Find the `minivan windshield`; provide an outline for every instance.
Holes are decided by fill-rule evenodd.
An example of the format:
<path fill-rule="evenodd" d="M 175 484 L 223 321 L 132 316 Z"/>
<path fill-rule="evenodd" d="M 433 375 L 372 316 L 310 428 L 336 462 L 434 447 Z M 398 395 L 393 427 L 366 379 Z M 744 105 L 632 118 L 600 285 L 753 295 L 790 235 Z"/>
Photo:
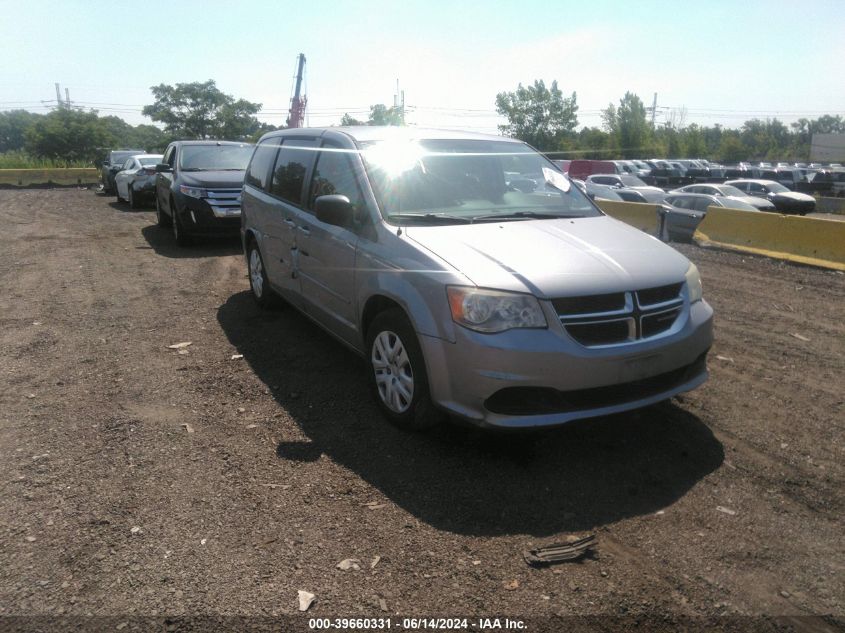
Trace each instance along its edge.
<path fill-rule="evenodd" d="M 434 140 L 406 141 L 388 140 L 361 143 L 362 156 L 383 216 L 388 221 L 394 223 L 469 223 L 476 222 L 601 216 L 600 212 L 581 191 L 562 176 L 553 187 L 542 170 L 556 170 L 551 162 L 525 144 L 490 140 L 438 139 Z"/>
<path fill-rule="evenodd" d="M 180 167 L 182 171 L 230 171 L 245 170 L 253 153 L 253 146 L 249 144 L 239 145 L 186 145 L 182 147 L 180 159 Z"/>

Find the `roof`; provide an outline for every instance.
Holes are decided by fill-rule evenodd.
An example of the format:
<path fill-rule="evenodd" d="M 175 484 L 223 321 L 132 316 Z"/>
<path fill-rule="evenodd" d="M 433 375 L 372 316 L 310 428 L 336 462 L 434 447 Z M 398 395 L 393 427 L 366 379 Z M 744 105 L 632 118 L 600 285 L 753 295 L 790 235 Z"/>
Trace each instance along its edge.
<path fill-rule="evenodd" d="M 185 146 L 192 145 L 199 146 L 222 145 L 232 145 L 237 146 L 252 145 L 252 143 L 236 141 L 229 141 L 221 140 L 208 139 L 204 140 L 184 140 L 174 141 L 174 144 L 177 144 Z"/>
<path fill-rule="evenodd" d="M 398 139 L 405 140 L 444 139 L 500 141 L 516 143 L 523 143 L 517 139 L 507 137 L 454 130 L 431 128 L 424 128 L 409 126 L 340 126 L 338 127 L 304 128 L 287 129 L 269 133 L 266 137 L 282 135 L 286 132 L 296 131 L 297 133 L 319 135 L 327 131 L 339 132 L 347 135 L 357 141 L 377 141 Z"/>

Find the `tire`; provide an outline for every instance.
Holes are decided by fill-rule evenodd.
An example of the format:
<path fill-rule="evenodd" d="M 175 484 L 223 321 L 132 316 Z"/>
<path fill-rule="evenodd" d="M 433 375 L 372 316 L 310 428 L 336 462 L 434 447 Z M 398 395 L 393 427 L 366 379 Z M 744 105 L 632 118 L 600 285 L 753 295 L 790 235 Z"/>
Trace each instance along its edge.
<path fill-rule="evenodd" d="M 116 202 L 119 203 L 122 201 L 119 191 L 116 184 L 115 185 L 113 193 L 113 194 L 116 198 Z"/>
<path fill-rule="evenodd" d="M 190 242 L 190 237 L 185 231 L 176 209 L 175 201 L 171 198 L 170 204 L 172 216 L 171 215 L 172 222 L 171 226 L 175 242 L 178 246 L 183 247 L 187 246 Z"/>
<path fill-rule="evenodd" d="M 131 209 L 138 209 L 140 205 L 139 205 L 134 193 L 131 183 L 128 187 L 128 202 Z"/>
<path fill-rule="evenodd" d="M 401 309 L 396 308 L 377 314 L 367 332 L 367 358 L 370 370 L 369 381 L 377 403 L 383 414 L 393 425 L 405 430 L 420 431 L 437 426 L 445 419 L 444 414 L 436 408 L 431 400 L 425 362 L 417 337 L 409 320 Z"/>
<path fill-rule="evenodd" d="M 164 228 L 169 228 L 172 222 L 172 218 L 164 213 L 161 209 L 159 199 L 156 193 L 155 198 L 156 218 L 158 226 Z"/>
<path fill-rule="evenodd" d="M 262 257 L 257 243 L 254 239 L 250 239 L 247 248 L 247 252 L 246 256 L 251 294 L 257 305 L 262 309 L 269 309 L 277 305 L 278 300 L 273 290 L 270 288 Z"/>

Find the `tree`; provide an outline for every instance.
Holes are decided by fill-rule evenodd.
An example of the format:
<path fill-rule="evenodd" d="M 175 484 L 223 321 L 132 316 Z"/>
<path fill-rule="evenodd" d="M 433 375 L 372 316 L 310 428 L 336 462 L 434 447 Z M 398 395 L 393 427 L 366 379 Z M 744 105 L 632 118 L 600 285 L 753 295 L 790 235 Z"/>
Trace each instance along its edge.
<path fill-rule="evenodd" d="M 370 107 L 370 114 L 367 122 L 356 119 L 347 113 L 344 114 L 340 123 L 343 126 L 358 126 L 362 125 L 379 126 L 400 126 L 404 125 L 404 116 L 401 108 L 397 107 L 388 107 L 383 104 L 377 104 Z"/>
<path fill-rule="evenodd" d="M 508 119 L 508 125 L 499 125 L 499 130 L 506 135 L 520 139 L 542 151 L 551 151 L 560 146 L 562 139 L 574 136 L 574 131 L 577 124 L 577 97 L 574 91 L 570 97 L 564 97 L 555 79 L 547 89 L 543 80 L 535 80 L 534 84 L 524 88 L 521 82 L 515 91 L 498 93 L 495 100 L 497 112 Z"/>
<path fill-rule="evenodd" d="M 719 150 L 719 159 L 726 162 L 738 162 L 749 158 L 748 150 L 740 139 L 739 135 L 735 132 L 731 132 L 722 134 Z"/>
<path fill-rule="evenodd" d="M 155 103 L 144 107 L 142 113 L 153 120 L 164 124 L 165 132 L 174 137 L 192 139 L 218 138 L 230 140 L 246 140 L 260 128 L 261 124 L 254 115 L 260 111 L 262 105 L 241 99 L 237 100 L 219 90 L 212 79 L 205 82 L 178 83 L 174 86 L 162 84 L 150 88 L 155 98 Z"/>
<path fill-rule="evenodd" d="M 651 129 L 646 119 L 645 108 L 640 98 L 633 93 L 627 91 L 616 108 L 612 103 L 603 112 L 603 119 L 606 130 L 615 136 L 623 158 L 634 158 L 644 155 L 650 149 Z"/>
<path fill-rule="evenodd" d="M 113 145 L 114 137 L 95 112 L 88 112 L 67 108 L 59 108 L 35 121 L 26 131 L 26 150 L 32 155 L 56 160 L 75 161 L 96 161 L 101 157 L 102 149 Z"/>
<path fill-rule="evenodd" d="M 340 126 L 357 126 L 366 125 L 367 123 L 363 121 L 356 119 L 347 113 L 345 113 L 341 119 Z"/>
<path fill-rule="evenodd" d="M 0 153 L 20 150 L 24 147 L 26 140 L 26 130 L 36 121 L 43 116 L 23 110 L 13 110 L 8 112 L 0 112 Z"/>
<path fill-rule="evenodd" d="M 693 158 L 705 156 L 708 152 L 706 143 L 700 127 L 693 123 L 684 129 L 683 137 L 687 155 Z"/>
<path fill-rule="evenodd" d="M 388 107 L 383 104 L 378 104 L 370 107 L 370 116 L 367 124 L 378 126 L 384 125 L 399 126 L 404 125 L 403 115 L 401 109 L 397 107 Z"/>
<path fill-rule="evenodd" d="M 124 146 L 134 148 L 142 148 L 151 153 L 162 153 L 172 138 L 156 126 L 145 124 L 141 124 L 129 130 L 129 139 Z"/>

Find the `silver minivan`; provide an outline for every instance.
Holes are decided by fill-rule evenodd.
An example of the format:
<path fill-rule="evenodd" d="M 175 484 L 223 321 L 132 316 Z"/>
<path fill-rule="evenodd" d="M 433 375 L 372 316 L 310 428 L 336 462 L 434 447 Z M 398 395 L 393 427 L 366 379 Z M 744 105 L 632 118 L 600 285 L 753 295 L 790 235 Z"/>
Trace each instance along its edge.
<path fill-rule="evenodd" d="M 321 129 L 291 129 L 267 133 L 258 142 L 245 177 L 242 205 L 242 236 L 253 298 L 264 307 L 281 297 L 366 359 L 373 394 L 386 417 L 401 428 L 426 429 L 449 415 L 483 426 L 515 428 L 552 426 L 581 418 L 616 413 L 656 403 L 701 385 L 707 379 L 706 356 L 712 342 L 712 309 L 703 299 L 699 271 L 684 256 L 651 236 L 605 215 L 546 158 L 520 141 L 494 136 L 419 128 L 337 127 Z"/>

